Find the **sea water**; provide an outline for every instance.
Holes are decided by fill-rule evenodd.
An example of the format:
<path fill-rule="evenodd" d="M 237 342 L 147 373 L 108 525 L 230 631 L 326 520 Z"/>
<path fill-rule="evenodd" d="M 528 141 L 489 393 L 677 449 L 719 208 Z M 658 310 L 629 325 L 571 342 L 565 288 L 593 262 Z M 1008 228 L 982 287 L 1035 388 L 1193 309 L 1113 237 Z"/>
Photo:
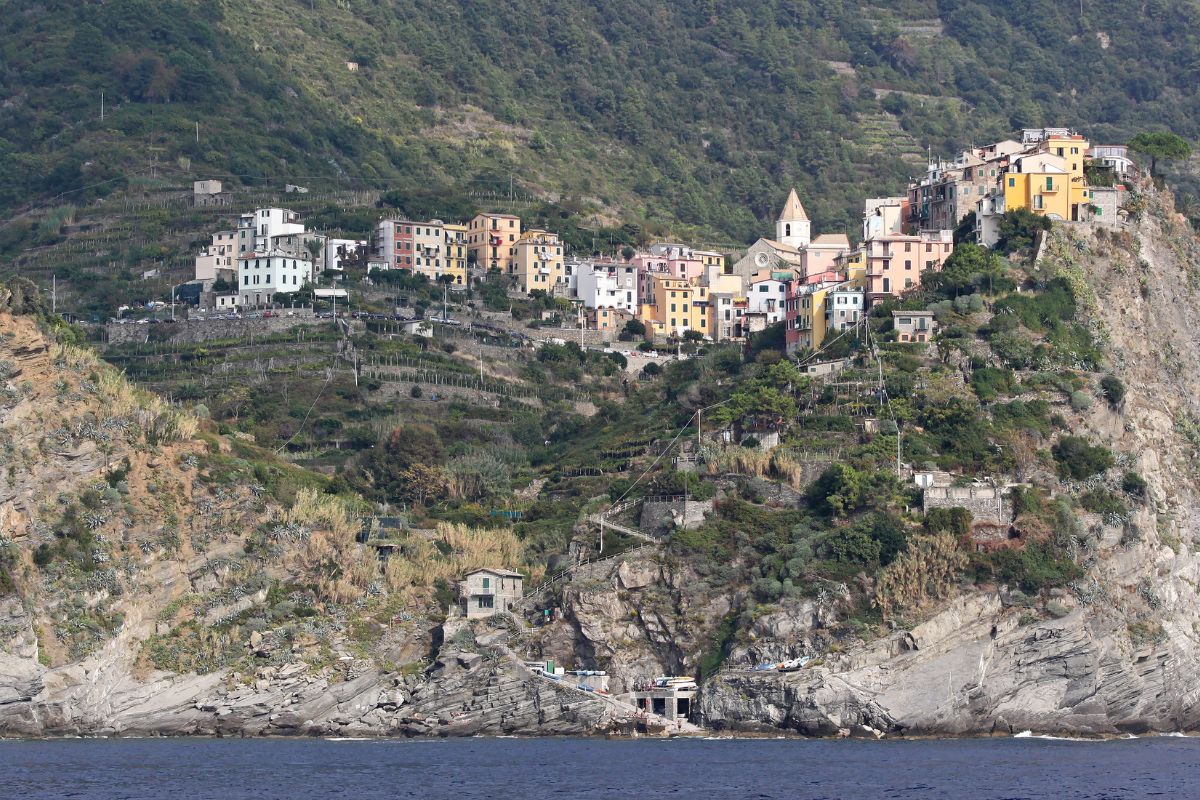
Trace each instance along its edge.
<path fill-rule="evenodd" d="M 728 740 L 478 739 L 435 741 L 142 739 L 117 740 L 0 741 L 0 799 L 142 800 L 176 798 L 191 800 L 278 800 L 406 798 L 461 800 L 555 800 L 611 798 L 634 800 L 732 798 L 796 800 L 880 798 L 964 798 L 968 800 L 1200 798 L 1200 739 L 1161 737 L 1106 741 L 1066 741 L 1028 737 L 1008 739 L 888 741 Z"/>

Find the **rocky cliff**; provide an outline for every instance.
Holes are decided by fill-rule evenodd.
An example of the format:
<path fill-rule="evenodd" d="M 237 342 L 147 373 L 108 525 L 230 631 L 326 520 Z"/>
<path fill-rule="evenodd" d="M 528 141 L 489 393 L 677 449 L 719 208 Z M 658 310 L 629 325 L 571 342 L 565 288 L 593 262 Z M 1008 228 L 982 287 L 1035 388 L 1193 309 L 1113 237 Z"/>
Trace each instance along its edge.
<path fill-rule="evenodd" d="M 629 708 L 532 675 L 512 653 L 520 631 L 458 629 L 455 638 L 440 649 L 433 644 L 441 622 L 429 593 L 390 591 L 374 552 L 357 544 L 358 521 L 344 502 L 312 492 L 311 478 L 241 439 L 216 436 L 194 413 L 137 391 L 87 350 L 70 345 L 71 331 L 38 316 L 37 302 L 18 291 L 0 293 L 0 715 L 0 735 L 468 735 L 478 733 L 600 733 L 632 725 Z"/>
<path fill-rule="evenodd" d="M 1149 482 L 1149 502 L 1117 525 L 1093 516 L 1078 542 L 1085 577 L 1041 604 L 1008 587 L 963 587 L 958 597 L 919 624 L 876 641 L 849 644 L 837 652 L 819 652 L 813 667 L 789 674 L 758 673 L 730 667 L 703 687 L 702 715 L 709 725 L 737 730 L 781 728 L 812 735 L 861 734 L 1006 734 L 1026 730 L 1073 734 L 1193 730 L 1200 728 L 1200 686 L 1194 678 L 1200 665 L 1200 556 L 1200 505 L 1195 421 L 1200 413 L 1200 315 L 1196 279 L 1200 256 L 1193 230 L 1174 211 L 1170 195 L 1142 186 L 1140 215 L 1126 229 L 1110 233 L 1079 225 L 1058 224 L 1039 253 L 1037 272 L 1068 277 L 1086 303 L 1090 323 L 1106 347 L 1112 370 L 1129 389 L 1119 409 L 1098 404 L 1080 417 L 1081 432 L 1121 454 Z M 759 631 L 765 640 L 783 629 Z"/>
<path fill-rule="evenodd" d="M 1130 223 L 1113 231 L 1059 223 L 1039 249 L 1033 279 L 1068 279 L 1109 362 L 1105 367 L 1129 388 L 1120 405 L 1097 404 L 1078 413 L 1063 399 L 1054 401 L 1077 432 L 1112 449 L 1122 466 L 1146 477 L 1146 500 L 1121 520 L 1084 512 L 1069 544 L 1085 574 L 1068 586 L 1034 597 L 1010 585 L 964 582 L 945 600 L 881 636 L 860 637 L 847 625 L 849 593 L 832 587 L 815 597 L 755 607 L 737 634 L 721 625 L 730 612 L 747 607 L 747 589 L 706 582 L 681 558 L 660 551 L 586 570 L 558 594 L 564 620 L 542 635 L 540 647 L 568 664 L 572 657 L 626 675 L 693 673 L 718 661 L 724 666 L 701 684 L 700 722 L 715 729 L 754 732 L 786 730 L 812 736 L 953 735 L 1011 734 L 1022 730 L 1091 735 L 1200 729 L 1200 686 L 1193 678 L 1200 666 L 1200 496 L 1197 492 L 1200 403 L 1200 345 L 1199 248 L 1192 229 L 1174 210 L 1171 195 L 1143 184 Z M 1045 484 L 1052 496 L 1082 490 L 1057 478 L 1034 453 L 1020 478 Z M 808 655 L 807 667 L 793 672 L 756 671 L 753 665 Z"/>

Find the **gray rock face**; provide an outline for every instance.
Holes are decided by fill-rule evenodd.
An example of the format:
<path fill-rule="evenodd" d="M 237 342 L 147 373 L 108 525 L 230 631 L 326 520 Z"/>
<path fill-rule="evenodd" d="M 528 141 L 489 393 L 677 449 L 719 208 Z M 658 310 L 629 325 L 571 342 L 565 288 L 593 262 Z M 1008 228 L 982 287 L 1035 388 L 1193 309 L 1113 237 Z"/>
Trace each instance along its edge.
<path fill-rule="evenodd" d="M 156 735 L 459 736 L 481 734 L 524 734 L 585 735 L 605 733 L 629 724 L 628 714 L 615 703 L 532 675 L 503 650 L 486 653 L 445 653 L 428 675 L 402 678 L 370 669 L 351 681 L 331 681 L 298 664 L 280 669 L 273 678 L 242 682 L 222 673 L 203 676 L 158 675 L 142 683 L 110 664 L 47 670 L 32 661 L 0 655 L 0 735 L 52 736 L 65 735 Z"/>
<path fill-rule="evenodd" d="M 788 729 L 811 736 L 851 735 L 857 727 L 885 734 L 932 735 L 1010 734 L 1026 730 L 1077 735 L 1103 735 L 1130 732 L 1196 730 L 1200 725 L 1200 694 L 1191 678 L 1197 666 L 1197 653 L 1167 641 L 1131 651 L 1123 642 L 1123 635 L 1093 612 L 1078 610 L 1063 618 L 1021 626 L 1013 609 L 1005 609 L 995 594 L 962 597 L 928 622 L 887 642 L 851 651 L 835 661 L 792 673 L 728 670 L 702 687 L 701 710 L 706 725 L 734 730 Z"/>

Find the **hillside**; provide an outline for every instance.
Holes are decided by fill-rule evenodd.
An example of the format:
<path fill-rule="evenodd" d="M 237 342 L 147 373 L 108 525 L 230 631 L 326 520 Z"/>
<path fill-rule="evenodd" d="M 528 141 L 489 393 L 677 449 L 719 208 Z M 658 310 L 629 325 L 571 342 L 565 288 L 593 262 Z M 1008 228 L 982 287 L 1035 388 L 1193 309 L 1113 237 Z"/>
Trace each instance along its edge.
<path fill-rule="evenodd" d="M 1195 2 L 1144 2 L 1132 17 L 1118 0 L 1070 4 L 908 1 L 897 3 L 686 0 L 652 8 L 631 0 L 475 0 L 450 6 L 423 0 L 401 7 L 364 0 L 257 0 L 253 3 L 131 0 L 81 3 L 45 0 L 0 22 L 0 208 L 7 213 L 40 204 L 83 206 L 102 194 L 207 176 L 258 189 L 297 182 L 321 190 L 396 190 L 412 214 L 443 215 L 470 195 L 531 197 L 560 201 L 595 227 L 604 222 L 668 225 L 721 241 L 745 242 L 760 232 L 789 185 L 798 185 L 818 228 L 854 229 L 864 184 L 881 194 L 898 189 L 928 148 L 943 153 L 1028 124 L 1085 126 L 1095 138 L 1123 140 L 1138 129 L 1164 126 L 1193 138 L 1197 131 Z M 19 225 L 0 229 L 0 253 L 27 243 Z"/>
<path fill-rule="evenodd" d="M 888 304 L 871 318 L 868 338 L 839 345 L 851 364 L 831 383 L 803 375 L 761 338 L 745 353 L 722 346 L 644 373 L 623 391 L 567 345 L 488 357 L 495 376 L 544 375 L 541 403 L 524 406 L 481 394 L 406 405 L 403 418 L 382 418 L 376 446 L 343 454 L 333 479 L 283 462 L 273 451 L 292 423 L 247 413 L 248 403 L 279 403 L 286 381 L 261 382 L 240 405 L 171 405 L 138 391 L 74 340 L 25 283 L 8 289 L 0 322 L 5 461 L 0 503 L 7 535 L 1 553 L 0 730 L 22 733 L 142 733 L 357 734 L 588 733 L 631 729 L 631 707 L 531 676 L 521 661 L 548 658 L 569 668 L 607 671 L 615 694 L 658 674 L 699 676 L 699 719 L 710 728 L 862 736 L 1037 731 L 1092 734 L 1195 729 L 1200 720 L 1191 674 L 1200 658 L 1194 643 L 1197 419 L 1192 287 L 1200 246 L 1166 193 L 1143 181 L 1135 187 L 1133 223 L 1118 230 L 1056 225 L 1039 251 L 1004 257 L 963 244 L 941 274 L 900 308 L 932 308 L 942 326 L 936 347 L 896 342 Z M 482 564 L 518 566 L 535 589 L 512 621 L 446 618 L 452 579 Z M 993 521 L 988 501 L 923 509 L 919 489 L 896 475 L 897 430 L 904 462 L 972 494 L 1004 486 L 1006 512 Z M 725 444 L 720 431 L 747 432 L 765 414 L 785 420 L 774 448 Z M 553 388 L 561 379 L 601 394 L 589 409 Z M 385 530 L 380 510 L 403 501 L 409 511 Z M 306 357 L 301 349 L 280 354 L 284 377 Z M 792 672 L 754 668 L 791 659 L 803 665 Z M 357 333 L 356 348 L 388 342 Z M 366 411 L 379 385 L 353 401 Z M 879 420 L 878 372 L 888 394 Z M 158 353 L 161 364 L 190 351 Z"/>

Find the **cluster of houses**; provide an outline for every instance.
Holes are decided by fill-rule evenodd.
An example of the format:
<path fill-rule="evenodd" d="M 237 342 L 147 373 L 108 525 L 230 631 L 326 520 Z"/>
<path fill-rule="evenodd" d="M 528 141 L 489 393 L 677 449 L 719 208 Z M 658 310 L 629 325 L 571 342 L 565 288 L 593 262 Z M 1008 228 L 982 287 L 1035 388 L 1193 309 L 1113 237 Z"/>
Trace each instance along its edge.
<path fill-rule="evenodd" d="M 788 352 L 820 349 L 830 336 L 860 325 L 871 305 L 919 286 L 924 272 L 940 270 L 954 250 L 954 231 L 973 213 L 975 238 L 986 246 L 996 243 L 1001 215 L 1022 208 L 1059 220 L 1117 222 L 1123 188 L 1114 179 L 1109 186 L 1089 186 L 1084 165 L 1108 170 L 1118 180 L 1132 166 L 1123 146 L 1092 147 L 1083 136 L 1063 128 L 1023 130 L 1022 137 L 964 151 L 951 160 L 931 159 L 926 174 L 911 183 L 905 195 L 865 200 L 860 243 L 853 246 L 846 233 L 814 233 L 797 191 L 791 190 L 777 219 L 773 238 L 760 238 L 738 257 L 676 243 L 659 243 L 625 257 L 574 257 L 555 233 L 539 228 L 524 228 L 518 215 L 482 212 L 466 223 L 386 219 L 377 223 L 370 240 L 335 239 L 307 229 L 293 211 L 268 207 L 241 215 L 236 228 L 213 233 L 212 243 L 196 260 L 196 282 L 204 285 L 209 305 L 219 308 L 269 305 L 332 269 L 405 270 L 461 290 L 490 273 L 508 275 L 513 293 L 542 292 L 574 302 L 581 326 L 614 334 L 636 319 L 655 340 L 694 335 L 716 341 L 741 339 L 783 321 Z M 220 195 L 220 187 L 206 180 L 204 196 Z M 905 335 L 924 342 L 927 329 L 918 327 Z"/>

